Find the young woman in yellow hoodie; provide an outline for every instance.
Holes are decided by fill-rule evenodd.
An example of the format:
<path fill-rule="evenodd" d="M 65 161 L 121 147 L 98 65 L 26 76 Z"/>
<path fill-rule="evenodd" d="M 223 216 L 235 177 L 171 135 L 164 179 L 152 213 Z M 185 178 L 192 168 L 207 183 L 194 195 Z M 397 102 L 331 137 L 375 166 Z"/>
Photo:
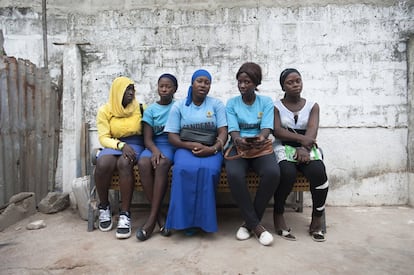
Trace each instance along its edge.
<path fill-rule="evenodd" d="M 99 140 L 104 149 L 99 153 L 95 170 L 95 181 L 100 201 L 99 207 L 99 229 L 102 231 L 110 231 L 112 228 L 112 216 L 108 198 L 108 193 L 111 180 L 114 171 L 117 170 L 119 174 L 119 183 L 122 200 L 121 207 L 116 233 L 116 237 L 121 239 L 130 237 L 131 233 L 130 208 L 134 187 L 134 176 L 133 167 L 137 162 L 138 157 L 144 148 L 141 123 L 143 110 L 135 97 L 134 81 L 126 77 L 117 77 L 113 82 L 110 91 L 108 102 L 99 108 L 97 115 L 97 127 Z"/>

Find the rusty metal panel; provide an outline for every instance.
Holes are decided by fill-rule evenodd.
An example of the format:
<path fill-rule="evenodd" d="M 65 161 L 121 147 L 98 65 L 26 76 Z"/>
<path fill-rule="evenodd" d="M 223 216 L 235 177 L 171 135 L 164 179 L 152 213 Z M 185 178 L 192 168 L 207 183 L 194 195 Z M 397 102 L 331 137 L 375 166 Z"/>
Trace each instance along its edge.
<path fill-rule="evenodd" d="M 13 195 L 20 192 L 35 192 L 38 203 L 46 194 L 54 189 L 54 179 L 57 161 L 60 117 L 60 89 L 52 85 L 48 71 L 42 68 L 38 68 L 31 62 L 21 59 L 16 60 L 14 57 L 0 56 L 0 162 L 0 206 L 8 202 L 9 198 Z"/>

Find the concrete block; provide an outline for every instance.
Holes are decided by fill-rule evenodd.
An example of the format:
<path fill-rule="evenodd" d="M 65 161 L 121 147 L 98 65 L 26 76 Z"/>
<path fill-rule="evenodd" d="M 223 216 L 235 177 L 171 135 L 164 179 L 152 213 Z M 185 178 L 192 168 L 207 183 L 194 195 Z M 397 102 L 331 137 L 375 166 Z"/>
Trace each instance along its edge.
<path fill-rule="evenodd" d="M 15 195 L 11 197 L 7 206 L 4 210 L 0 215 L 0 231 L 1 231 L 13 224 L 36 213 L 36 207 L 35 194 L 31 192 L 23 192 Z"/>
<path fill-rule="evenodd" d="M 47 196 L 41 200 L 38 206 L 39 211 L 46 214 L 56 213 L 65 209 L 70 205 L 69 193 L 49 192 Z"/>

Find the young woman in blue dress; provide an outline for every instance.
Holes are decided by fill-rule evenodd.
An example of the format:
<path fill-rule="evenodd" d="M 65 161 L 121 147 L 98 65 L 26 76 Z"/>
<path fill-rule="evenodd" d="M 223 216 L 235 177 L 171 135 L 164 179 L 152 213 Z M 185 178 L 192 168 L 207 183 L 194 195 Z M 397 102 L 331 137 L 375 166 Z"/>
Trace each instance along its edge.
<path fill-rule="evenodd" d="M 191 235 L 200 230 L 207 232 L 214 232 L 218 230 L 216 214 L 216 205 L 215 194 L 222 167 L 223 157 L 220 152 L 227 140 L 227 124 L 224 104 L 218 99 L 208 96 L 211 86 L 212 77 L 207 70 L 197 70 L 192 76 L 187 98 L 175 102 L 171 109 L 165 129 L 169 136 L 169 142 L 177 148 L 174 157 L 174 164 L 172 172 L 172 181 L 170 201 L 166 224 L 166 229 L 186 230 L 187 235 Z M 216 137 L 211 146 L 195 141 L 187 141 L 180 138 L 180 133 L 184 127 L 195 130 L 200 129 L 214 133 Z"/>

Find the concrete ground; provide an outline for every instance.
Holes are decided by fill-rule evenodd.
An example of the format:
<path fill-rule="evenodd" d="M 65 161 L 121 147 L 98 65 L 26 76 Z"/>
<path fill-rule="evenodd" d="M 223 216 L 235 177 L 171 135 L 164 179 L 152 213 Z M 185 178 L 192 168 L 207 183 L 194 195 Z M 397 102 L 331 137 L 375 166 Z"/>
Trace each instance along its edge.
<path fill-rule="evenodd" d="M 9 227 L 0 233 L 0 274 L 188 274 L 384 274 L 414 274 L 414 208 L 406 207 L 327 207 L 327 241 L 323 243 L 316 243 L 306 234 L 310 218 L 310 208 L 305 208 L 303 214 L 287 210 L 286 218 L 298 240 L 294 242 L 285 240 L 275 235 L 275 240 L 272 246 L 268 247 L 261 246 L 255 238 L 244 241 L 236 241 L 235 232 L 241 222 L 236 208 L 218 208 L 219 232 L 214 234 L 200 234 L 190 237 L 184 236 L 183 232 L 176 232 L 170 237 L 164 237 L 155 232 L 148 241 L 140 242 L 135 237 L 135 229 L 144 222 L 147 214 L 147 209 L 136 209 L 133 213 L 133 236 L 126 240 L 116 240 L 114 230 L 105 233 L 98 230 L 87 232 L 87 222 L 80 219 L 77 213 L 69 209 L 56 214 L 47 215 L 38 213 Z M 40 219 L 45 220 L 47 227 L 37 230 L 25 230 L 27 223 Z M 272 212 L 269 208 L 264 217 L 264 225 L 273 231 Z"/>

